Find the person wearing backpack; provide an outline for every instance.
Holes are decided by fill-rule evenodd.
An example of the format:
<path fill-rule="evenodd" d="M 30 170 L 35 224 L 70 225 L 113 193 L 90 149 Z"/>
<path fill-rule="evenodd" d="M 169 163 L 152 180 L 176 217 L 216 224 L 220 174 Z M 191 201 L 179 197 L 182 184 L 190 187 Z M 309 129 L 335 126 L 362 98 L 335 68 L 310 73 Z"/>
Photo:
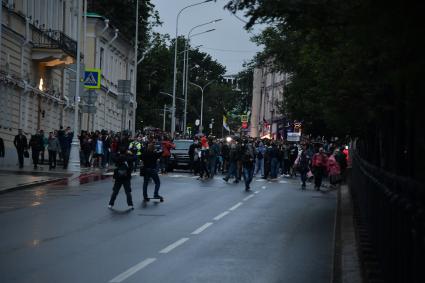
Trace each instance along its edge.
<path fill-rule="evenodd" d="M 134 161 L 132 156 L 128 154 L 126 148 L 121 148 L 119 154 L 115 157 L 115 161 L 116 167 L 114 170 L 113 177 L 115 181 L 112 194 L 109 203 L 108 207 L 113 208 L 115 201 L 121 187 L 124 186 L 125 194 L 126 194 L 127 202 L 129 209 L 134 209 L 133 204 L 131 192 L 131 179 L 132 165 Z"/>

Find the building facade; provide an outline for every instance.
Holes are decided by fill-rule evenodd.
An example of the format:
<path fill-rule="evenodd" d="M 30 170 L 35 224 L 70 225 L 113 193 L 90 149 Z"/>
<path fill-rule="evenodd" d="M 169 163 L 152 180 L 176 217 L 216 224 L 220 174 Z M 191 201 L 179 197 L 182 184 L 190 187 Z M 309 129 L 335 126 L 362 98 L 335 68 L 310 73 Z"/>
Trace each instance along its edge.
<path fill-rule="evenodd" d="M 135 111 L 137 106 L 135 97 L 134 68 L 134 51 L 130 42 L 119 34 L 119 30 L 111 26 L 108 20 L 100 15 L 93 13 L 89 13 L 87 17 L 87 26 L 85 50 L 85 68 L 96 68 L 101 70 L 101 89 L 95 90 L 97 99 L 95 103 L 96 109 L 95 113 L 83 113 L 82 129 L 91 131 L 103 129 L 111 130 L 117 132 L 123 130 L 135 131 Z M 118 80 L 126 80 L 131 82 L 130 93 L 127 94 L 126 102 L 124 104 L 122 99 L 123 94 L 118 89 Z"/>
<path fill-rule="evenodd" d="M 75 66 L 77 55 L 77 23 L 78 17 L 77 2 L 82 0 L 2 0 L 0 13 L 0 136 L 5 141 L 6 158 L 1 160 L 1 165 L 16 164 L 16 155 L 12 142 L 19 128 L 28 136 L 41 129 L 48 133 L 62 126 L 74 128 Z M 104 129 L 118 131 L 123 129 L 134 130 L 135 105 L 133 81 L 129 97 L 122 110 L 120 106 L 117 87 L 119 79 L 131 79 L 134 69 L 133 50 L 127 41 L 119 37 L 114 28 L 107 25 L 102 17 L 94 15 L 88 17 L 86 42 L 84 42 L 84 32 L 80 32 L 83 45 L 81 57 L 85 62 L 85 67 L 98 68 L 102 69 L 101 89 L 96 91 L 96 113 L 80 113 L 79 128 L 83 130 L 91 130 Z"/>
<path fill-rule="evenodd" d="M 273 71 L 271 66 L 262 66 L 254 69 L 252 106 L 251 108 L 250 131 L 250 135 L 253 137 L 266 137 L 276 139 L 282 136 L 284 124 L 284 113 L 279 112 L 280 106 L 284 101 L 284 89 L 289 79 L 289 75 L 286 73 L 277 72 Z"/>

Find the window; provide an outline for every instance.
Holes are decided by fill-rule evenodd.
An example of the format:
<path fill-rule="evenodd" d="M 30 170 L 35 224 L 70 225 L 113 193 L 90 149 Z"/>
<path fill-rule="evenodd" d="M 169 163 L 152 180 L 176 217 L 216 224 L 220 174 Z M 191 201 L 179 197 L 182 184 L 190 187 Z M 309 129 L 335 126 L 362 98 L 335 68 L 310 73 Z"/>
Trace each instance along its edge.
<path fill-rule="evenodd" d="M 102 70 L 103 64 L 104 52 L 104 48 L 102 47 L 100 47 L 100 54 L 99 63 L 99 67 L 102 71 L 102 73 L 103 75 L 103 70 Z"/>

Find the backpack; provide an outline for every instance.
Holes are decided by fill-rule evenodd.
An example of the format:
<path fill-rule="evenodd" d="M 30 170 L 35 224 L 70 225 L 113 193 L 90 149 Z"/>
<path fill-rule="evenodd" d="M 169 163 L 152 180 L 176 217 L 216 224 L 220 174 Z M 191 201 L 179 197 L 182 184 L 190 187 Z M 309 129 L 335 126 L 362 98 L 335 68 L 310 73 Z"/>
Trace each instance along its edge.
<path fill-rule="evenodd" d="M 114 170 L 114 179 L 123 179 L 128 177 L 129 169 L 127 162 L 123 162 L 115 169 Z"/>

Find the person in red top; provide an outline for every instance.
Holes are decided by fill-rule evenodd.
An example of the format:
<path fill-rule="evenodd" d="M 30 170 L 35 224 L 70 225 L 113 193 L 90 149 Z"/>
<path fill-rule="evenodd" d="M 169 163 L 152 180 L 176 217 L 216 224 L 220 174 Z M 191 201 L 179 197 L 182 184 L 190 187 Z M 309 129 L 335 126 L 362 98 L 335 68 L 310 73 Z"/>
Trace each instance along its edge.
<path fill-rule="evenodd" d="M 324 152 L 324 151 L 323 147 L 320 147 L 319 152 L 315 154 L 314 155 L 312 160 L 313 174 L 314 174 L 315 188 L 316 190 L 320 190 L 320 189 L 322 182 L 323 176 L 324 176 L 327 169 L 327 156 Z"/>
<path fill-rule="evenodd" d="M 161 163 L 161 173 L 164 174 L 167 172 L 169 161 L 171 154 L 170 150 L 175 148 L 175 146 L 172 142 L 167 139 L 169 138 L 164 138 L 164 139 L 161 143 L 162 150 Z"/>

